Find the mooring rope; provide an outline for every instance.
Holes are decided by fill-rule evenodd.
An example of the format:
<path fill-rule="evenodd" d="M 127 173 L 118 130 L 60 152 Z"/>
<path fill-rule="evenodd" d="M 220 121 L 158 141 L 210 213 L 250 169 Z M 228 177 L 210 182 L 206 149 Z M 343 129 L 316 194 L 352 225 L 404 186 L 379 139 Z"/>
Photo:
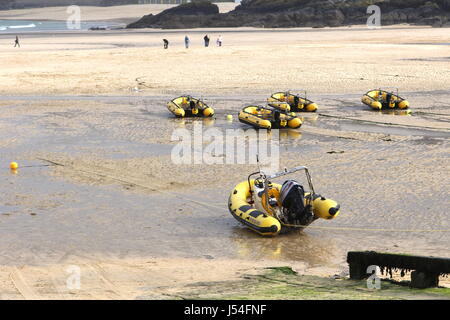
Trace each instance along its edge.
<path fill-rule="evenodd" d="M 392 233 L 396 232 L 411 233 L 419 233 L 450 232 L 450 229 L 391 229 L 379 228 L 357 227 L 331 227 L 304 225 L 293 225 L 283 224 L 286 226 L 290 227 L 315 229 L 324 230 L 351 231 L 358 231 L 381 232 L 388 232 Z M 108 178 L 125 184 L 132 185 L 153 191 L 173 196 L 176 195 L 184 200 L 204 206 L 228 212 L 223 206 L 216 205 L 202 201 L 192 199 L 186 197 L 181 194 L 168 191 L 161 190 L 156 187 L 151 187 L 137 183 L 106 175 L 101 173 L 79 169 L 72 167 L 73 170 L 87 173 L 96 175 L 102 177 Z M 38 160 L 45 161 L 52 164 L 56 166 L 67 167 L 65 164 L 50 160 L 42 158 L 37 158 Z"/>
<path fill-rule="evenodd" d="M 444 128 L 439 128 L 423 126 L 419 126 L 409 125 L 395 123 L 376 121 L 369 120 L 350 118 L 352 117 L 338 116 L 320 113 L 317 114 L 320 116 L 332 118 L 348 120 L 360 122 L 370 123 L 377 124 L 393 126 L 397 126 L 401 127 L 419 129 L 424 129 L 438 131 L 450 131 L 450 129 Z"/>

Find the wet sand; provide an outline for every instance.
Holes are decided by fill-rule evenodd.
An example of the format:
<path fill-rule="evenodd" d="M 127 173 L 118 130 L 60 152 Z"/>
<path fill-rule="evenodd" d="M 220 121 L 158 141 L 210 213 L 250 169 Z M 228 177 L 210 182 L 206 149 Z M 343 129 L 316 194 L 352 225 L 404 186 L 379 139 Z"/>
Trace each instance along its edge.
<path fill-rule="evenodd" d="M 187 52 L 178 45 L 166 52 L 155 46 L 162 35 L 156 32 L 136 32 L 59 36 L 35 35 L 19 54 L 6 50 L 0 54 L 8 63 L 0 72 L 4 85 L 0 89 L 0 132 L 1 176 L 0 230 L 3 236 L 0 245 L 0 286 L 3 298 L 170 298 L 170 292 L 198 282 L 234 280 L 245 274 L 259 272 L 266 266 L 289 265 L 303 273 L 321 275 L 346 274 L 346 252 L 350 250 L 373 250 L 450 257 L 448 248 L 449 234 L 448 194 L 450 118 L 447 62 L 436 58 L 448 55 L 448 46 L 404 43 L 444 40 L 442 29 L 412 29 L 399 29 L 400 39 L 384 38 L 388 31 L 378 30 L 372 40 L 364 39 L 369 31 L 322 30 L 274 32 L 231 30 L 225 36 L 230 45 L 222 48 L 201 48 L 199 44 Z M 185 128 L 191 133 L 200 122 L 204 129 L 248 129 L 237 121 L 237 113 L 245 103 L 262 103 L 273 90 L 306 88 L 310 98 L 320 105 L 318 114 L 305 114 L 302 129 L 280 131 L 281 168 L 303 164 L 310 167 L 316 191 L 339 201 L 342 206 L 342 214 L 333 221 L 318 221 L 305 231 L 272 238 L 262 238 L 239 225 L 227 211 L 227 198 L 233 187 L 256 169 L 256 165 L 175 165 L 169 156 L 175 144 L 170 138 L 175 129 Z M 370 111 L 360 103 L 360 94 L 381 84 L 385 86 L 397 85 L 412 104 L 412 115 Z M 217 110 L 214 120 L 173 119 L 164 105 L 174 95 L 188 91 L 202 96 Z M 73 291 L 66 289 L 67 266 L 80 266 L 82 274 L 82 289 Z M 9 171 L 8 164 L 15 159 L 21 166 L 16 174 Z M 179 74 L 165 72 L 167 65 L 180 65 Z M 145 84 L 137 85 L 136 76 L 144 75 Z M 226 114 L 235 114 L 234 122 L 225 121 Z M 262 65 L 278 65 L 275 73 Z M 315 38 L 310 44 L 301 44 L 305 38 Z M 142 48 L 130 47 L 133 42 L 140 43 Z M 292 47 L 284 42 L 294 38 Z M 63 49 L 72 44 L 76 50 Z M 169 33 L 182 39 L 182 34 Z M 417 62 L 417 57 L 429 62 Z"/>

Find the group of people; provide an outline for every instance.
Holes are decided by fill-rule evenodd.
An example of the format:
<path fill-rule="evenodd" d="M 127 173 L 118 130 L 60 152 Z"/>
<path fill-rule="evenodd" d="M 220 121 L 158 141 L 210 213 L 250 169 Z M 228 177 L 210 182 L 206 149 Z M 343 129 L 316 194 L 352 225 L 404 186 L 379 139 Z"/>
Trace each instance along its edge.
<path fill-rule="evenodd" d="M 207 47 L 209 46 L 210 40 L 209 36 L 207 35 L 205 35 L 203 39 L 204 39 L 204 46 Z M 188 48 L 189 48 L 190 42 L 190 38 L 186 35 L 184 40 L 185 42 L 185 47 Z M 220 34 L 216 42 L 218 47 L 222 46 L 222 37 Z M 168 49 L 169 43 L 169 42 L 167 39 L 163 39 L 164 49 Z M 15 39 L 15 43 L 14 47 L 20 47 L 20 44 L 18 36 L 17 35 Z"/>
<path fill-rule="evenodd" d="M 203 38 L 205 47 L 209 47 L 210 41 L 210 37 L 207 35 L 206 34 Z M 190 38 L 186 35 L 184 39 L 186 49 L 188 49 L 190 45 Z M 216 41 L 217 46 L 221 47 L 223 42 L 223 39 L 221 35 L 220 34 Z M 170 42 L 166 39 L 163 39 L 164 49 L 168 49 L 169 43 Z"/>

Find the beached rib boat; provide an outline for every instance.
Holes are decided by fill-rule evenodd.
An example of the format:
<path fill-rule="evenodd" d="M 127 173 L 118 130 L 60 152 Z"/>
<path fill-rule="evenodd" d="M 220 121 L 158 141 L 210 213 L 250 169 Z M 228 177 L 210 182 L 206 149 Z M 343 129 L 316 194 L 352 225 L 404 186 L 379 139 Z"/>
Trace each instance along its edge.
<path fill-rule="evenodd" d="M 212 117 L 214 114 L 214 110 L 205 103 L 199 99 L 194 98 L 190 96 L 186 95 L 187 96 L 181 96 L 170 101 L 167 105 L 168 110 L 178 117 Z"/>
<path fill-rule="evenodd" d="M 278 234 L 282 231 L 287 231 L 295 229 L 303 229 L 319 218 L 330 220 L 339 215 L 340 211 L 340 205 L 335 201 L 321 196 L 315 193 L 309 173 L 308 169 L 303 166 L 299 166 L 292 169 L 283 171 L 275 174 L 267 176 L 261 171 L 250 174 L 247 180 L 236 185 L 230 195 L 228 203 L 229 210 L 233 217 L 252 230 L 264 236 L 273 236 Z M 308 180 L 309 188 L 309 192 L 304 192 L 303 187 L 294 180 L 286 180 L 282 185 L 272 182 L 273 179 L 300 171 L 304 170 Z M 255 175 L 260 175 L 255 179 L 250 178 Z"/>
<path fill-rule="evenodd" d="M 364 104 L 376 110 L 397 108 L 402 109 L 407 109 L 409 106 L 409 102 L 403 98 L 398 95 L 398 88 L 395 95 L 393 92 L 379 89 L 375 89 L 367 92 L 361 99 Z"/>
<path fill-rule="evenodd" d="M 260 106 L 247 106 L 239 113 L 238 117 L 240 122 L 248 124 L 253 126 L 259 129 L 271 129 L 290 128 L 294 129 L 299 128 L 302 124 L 302 120 L 294 115 L 286 114 L 276 110 Z"/>
<path fill-rule="evenodd" d="M 306 98 L 306 92 L 303 98 L 299 95 L 292 94 L 289 92 L 278 92 L 273 94 L 269 99 L 268 97 L 268 102 L 269 106 L 276 108 L 283 111 L 290 112 L 288 111 L 295 112 L 315 112 L 318 108 L 317 104 L 310 100 Z"/>

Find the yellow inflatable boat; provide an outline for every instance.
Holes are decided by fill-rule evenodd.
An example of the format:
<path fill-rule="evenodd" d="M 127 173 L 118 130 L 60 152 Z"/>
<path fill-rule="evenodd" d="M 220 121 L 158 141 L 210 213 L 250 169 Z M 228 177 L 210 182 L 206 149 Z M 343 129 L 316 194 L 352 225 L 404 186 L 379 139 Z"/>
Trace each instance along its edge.
<path fill-rule="evenodd" d="M 248 124 L 253 126 L 257 128 L 266 129 L 271 129 L 290 128 L 294 129 L 299 128 L 302 124 L 302 120 L 294 115 L 283 113 L 278 110 L 267 108 L 260 106 L 247 106 L 239 113 L 238 117 L 240 122 Z"/>
<path fill-rule="evenodd" d="M 170 101 L 167 105 L 168 110 L 178 117 L 212 117 L 214 114 L 214 110 L 201 100 L 194 98 L 190 96 L 181 96 Z"/>
<path fill-rule="evenodd" d="M 398 88 L 395 95 L 393 92 L 379 89 L 368 91 L 361 99 L 363 103 L 376 110 L 397 108 L 402 109 L 407 109 L 409 106 L 409 102 L 403 98 L 398 95 Z"/>
<path fill-rule="evenodd" d="M 295 112 L 315 112 L 318 108 L 317 104 L 306 98 L 306 91 L 304 97 L 302 97 L 299 95 L 292 94 L 289 92 L 278 92 L 273 94 L 268 100 L 268 104 L 272 107 L 276 108 L 283 111 L 290 112 L 288 111 Z"/>
<path fill-rule="evenodd" d="M 339 215 L 340 211 L 340 205 L 335 201 L 321 196 L 315 193 L 310 175 L 308 170 L 304 165 L 272 175 L 268 176 L 260 171 L 250 174 L 248 179 L 236 185 L 230 195 L 228 204 L 229 210 L 233 217 L 252 230 L 264 236 L 273 236 L 283 232 L 295 229 L 303 229 L 319 218 L 330 220 Z M 294 173 L 304 169 L 309 186 L 309 192 L 305 192 L 302 186 L 294 180 L 286 180 L 282 185 L 272 182 L 273 179 Z M 259 175 L 259 177 L 252 179 L 254 175 Z"/>

